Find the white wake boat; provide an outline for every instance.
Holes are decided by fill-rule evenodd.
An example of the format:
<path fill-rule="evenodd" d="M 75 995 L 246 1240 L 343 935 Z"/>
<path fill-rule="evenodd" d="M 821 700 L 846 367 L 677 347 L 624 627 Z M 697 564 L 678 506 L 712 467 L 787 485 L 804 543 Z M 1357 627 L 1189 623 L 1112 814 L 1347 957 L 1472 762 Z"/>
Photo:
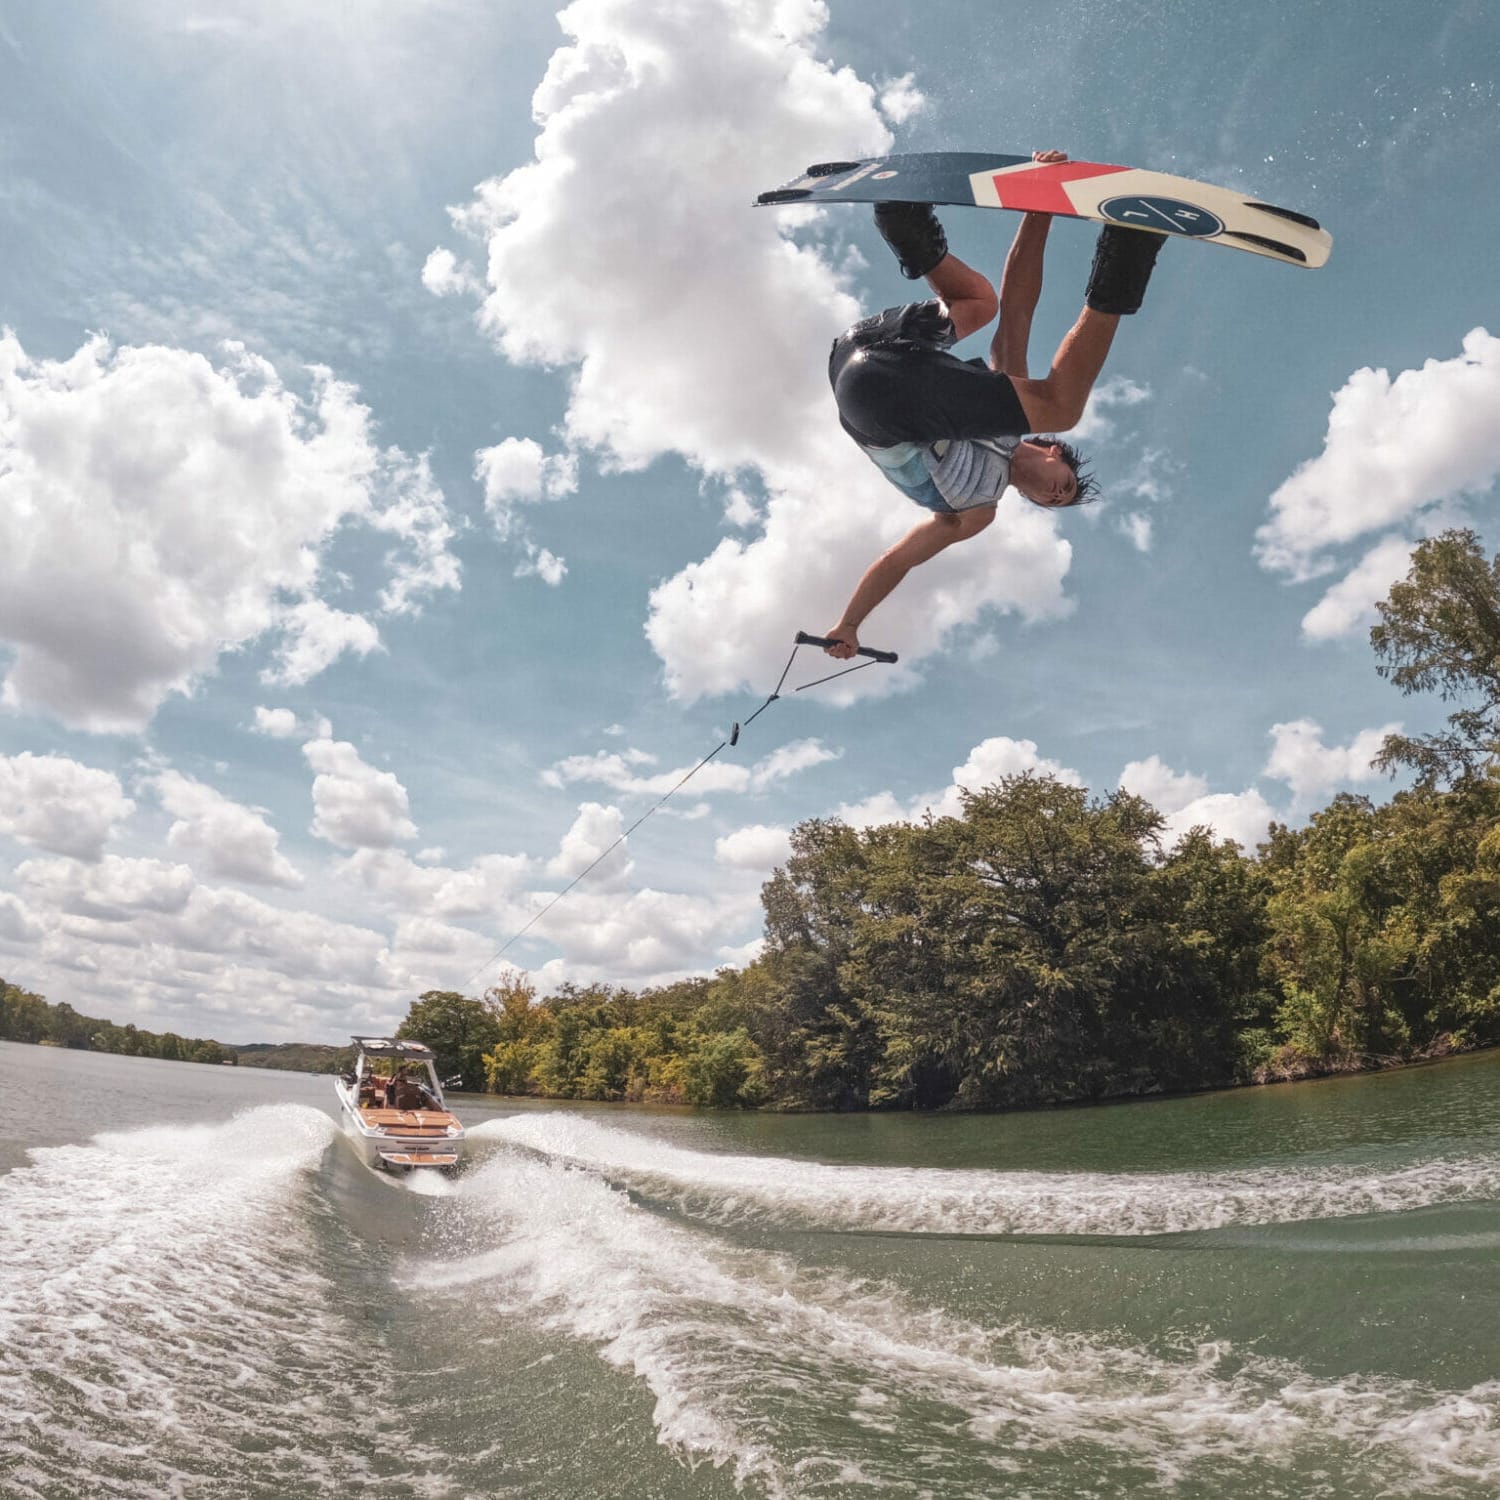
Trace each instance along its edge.
<path fill-rule="evenodd" d="M 376 1169 L 403 1171 L 420 1168 L 454 1169 L 464 1151 L 465 1132 L 459 1121 L 447 1110 L 433 1052 L 423 1044 L 411 1041 L 356 1036 L 351 1038 L 359 1051 L 353 1071 L 334 1079 L 344 1128 L 354 1141 L 366 1165 Z"/>

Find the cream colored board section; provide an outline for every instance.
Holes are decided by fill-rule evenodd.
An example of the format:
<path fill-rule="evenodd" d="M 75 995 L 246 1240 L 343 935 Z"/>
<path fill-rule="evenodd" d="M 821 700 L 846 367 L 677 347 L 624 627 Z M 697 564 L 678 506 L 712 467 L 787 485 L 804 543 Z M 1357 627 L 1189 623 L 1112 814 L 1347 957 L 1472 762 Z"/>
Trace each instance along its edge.
<path fill-rule="evenodd" d="M 1177 199 L 1212 213 L 1224 223 L 1224 232 L 1203 238 L 1288 263 L 1297 263 L 1263 247 L 1223 237 L 1236 232 L 1262 235 L 1301 250 L 1308 268 L 1321 267 L 1327 260 L 1333 243 L 1330 234 L 1254 206 L 1253 195 L 1197 181 L 1142 169 L 1128 169 L 1063 184 L 1064 189 L 1078 216 L 1101 220 L 1100 204 L 1119 197 L 1157 197 Z M 1038 169 L 1029 163 L 1015 167 L 971 174 L 970 183 L 977 206 L 1003 207 L 993 181 L 996 176 L 1015 176 Z M 1138 227 L 1154 228 L 1147 215 Z"/>

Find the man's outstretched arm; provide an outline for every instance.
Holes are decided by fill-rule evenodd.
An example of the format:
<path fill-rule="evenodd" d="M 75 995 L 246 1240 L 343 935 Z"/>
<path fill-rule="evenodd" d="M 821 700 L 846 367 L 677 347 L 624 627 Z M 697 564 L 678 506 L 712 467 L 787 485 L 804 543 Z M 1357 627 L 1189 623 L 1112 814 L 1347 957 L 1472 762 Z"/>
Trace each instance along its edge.
<path fill-rule="evenodd" d="M 996 513 L 993 505 L 952 514 L 936 514 L 918 525 L 872 563 L 860 580 L 838 624 L 826 632 L 827 637 L 839 644 L 825 648 L 828 654 L 840 659 L 852 658 L 859 644 L 857 630 L 868 616 L 894 589 L 912 568 L 930 559 L 946 547 L 975 535 L 990 524 Z"/>

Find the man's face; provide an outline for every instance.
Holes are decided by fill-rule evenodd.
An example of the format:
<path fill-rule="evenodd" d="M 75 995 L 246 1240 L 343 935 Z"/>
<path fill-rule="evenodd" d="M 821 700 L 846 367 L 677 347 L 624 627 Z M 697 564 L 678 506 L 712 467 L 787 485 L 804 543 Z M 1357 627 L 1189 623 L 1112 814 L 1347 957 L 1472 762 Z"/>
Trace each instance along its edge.
<path fill-rule="evenodd" d="M 1077 493 L 1077 479 L 1073 470 L 1062 456 L 1061 446 L 1056 443 L 1042 443 L 1027 439 L 1018 448 L 1015 456 L 1023 461 L 1018 464 L 1013 461 L 1012 482 L 1027 499 L 1045 508 L 1057 508 L 1072 503 Z"/>

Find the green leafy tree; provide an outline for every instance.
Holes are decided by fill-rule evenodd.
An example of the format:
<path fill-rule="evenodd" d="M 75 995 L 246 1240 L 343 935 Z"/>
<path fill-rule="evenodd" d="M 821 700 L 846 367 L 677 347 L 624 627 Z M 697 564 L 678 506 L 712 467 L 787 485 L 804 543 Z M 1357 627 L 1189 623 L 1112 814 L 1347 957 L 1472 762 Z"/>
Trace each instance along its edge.
<path fill-rule="evenodd" d="M 9 983 L 0 980 L 0 1039 L 34 1044 L 49 1036 L 52 1009 L 42 997 Z"/>
<path fill-rule="evenodd" d="M 989 1107 L 1087 1097 L 1114 1091 L 1133 1070 L 1128 1005 L 1121 1005 L 1122 984 L 1140 973 L 1151 936 L 1149 882 L 1160 819 L 1143 801 L 1123 793 L 1092 803 L 1084 791 L 1051 778 L 1025 774 L 963 796 L 963 818 L 936 820 L 898 852 L 907 869 L 889 884 L 875 882 L 876 901 L 859 931 L 863 985 L 877 1009 L 887 1044 L 885 1082 L 891 1102 Z"/>
<path fill-rule="evenodd" d="M 615 1026 L 591 1028 L 583 1039 L 576 1085 L 577 1097 L 601 1101 L 638 1100 L 644 1098 L 649 1081 L 648 1062 L 651 1052 L 651 1035 L 644 1027 Z"/>
<path fill-rule="evenodd" d="M 1389 886 L 1413 930 L 1413 955 L 1396 993 L 1413 1048 L 1420 1053 L 1500 1040 L 1500 779 L 1493 775 L 1467 778 L 1450 792 L 1439 792 L 1426 783 L 1399 794 L 1376 814 Z"/>
<path fill-rule="evenodd" d="M 398 1038 L 423 1042 L 434 1051 L 439 1075 L 444 1079 L 458 1075 L 461 1088 L 472 1091 L 483 1090 L 486 1079 L 485 1053 L 493 1049 L 499 1037 L 499 1024 L 493 1009 L 484 1002 L 453 992 L 428 991 L 413 1003 L 396 1033 Z"/>
<path fill-rule="evenodd" d="M 1500 754 L 1500 557 L 1488 561 L 1473 530 L 1450 530 L 1420 543 L 1413 552 L 1409 572 L 1377 607 L 1381 621 L 1371 629 L 1371 642 L 1379 659 L 1377 669 L 1405 694 L 1436 691 L 1442 700 L 1471 700 L 1450 715 L 1446 731 L 1418 736 L 1388 735 L 1376 763 L 1387 769 L 1411 766 L 1425 782 L 1446 783 L 1482 774 Z"/>
<path fill-rule="evenodd" d="M 838 820 L 810 820 L 792 831 L 790 859 L 761 890 L 766 918 L 766 949 L 758 978 L 769 985 L 769 1006 L 762 1004 L 750 1034 L 765 1053 L 776 1094 L 797 1107 L 837 1109 L 866 1107 L 880 1045 L 873 1020 L 860 996 L 847 992 L 841 968 L 849 956 L 854 924 L 865 903 L 870 868 L 868 839 Z"/>
<path fill-rule="evenodd" d="M 486 992 L 485 1000 L 495 1018 L 497 1041 L 483 1057 L 487 1090 L 503 1094 L 525 1094 L 535 1091 L 534 1073 L 544 1045 L 555 1024 L 552 1012 L 536 1003 L 536 989 L 523 974 L 514 973 Z"/>
<path fill-rule="evenodd" d="M 1421 935 L 1401 875 L 1402 862 L 1369 799 L 1341 793 L 1296 836 L 1280 835 L 1282 863 L 1268 907 L 1270 934 L 1266 965 L 1280 984 L 1285 998 L 1276 1019 L 1293 1053 L 1281 1063 L 1294 1068 L 1298 1059 L 1324 1067 L 1355 1066 L 1371 1055 L 1384 1056 L 1403 1051 L 1411 1043 L 1402 992 L 1408 986 Z"/>
<path fill-rule="evenodd" d="M 686 1101 L 697 1106 L 719 1108 L 754 1108 L 768 1098 L 764 1056 L 743 1027 L 730 1032 L 713 1032 L 700 1037 L 683 1059 L 683 1090 Z"/>
<path fill-rule="evenodd" d="M 1277 995 L 1260 971 L 1269 930 L 1267 912 L 1270 884 L 1261 863 L 1244 855 L 1238 845 L 1197 826 L 1184 836 L 1151 874 L 1153 912 L 1160 925 L 1160 974 L 1142 976 L 1136 991 L 1137 1016 L 1154 1072 L 1164 1088 L 1190 1087 L 1249 1078 L 1272 1046 Z"/>
<path fill-rule="evenodd" d="M 537 1058 L 531 1073 L 542 1095 L 557 1098 L 579 1098 L 581 1094 L 589 1028 L 583 1007 L 577 1004 L 567 1004 L 559 1009 L 550 1009 L 553 1021 L 548 1035 L 538 1049 Z"/>

